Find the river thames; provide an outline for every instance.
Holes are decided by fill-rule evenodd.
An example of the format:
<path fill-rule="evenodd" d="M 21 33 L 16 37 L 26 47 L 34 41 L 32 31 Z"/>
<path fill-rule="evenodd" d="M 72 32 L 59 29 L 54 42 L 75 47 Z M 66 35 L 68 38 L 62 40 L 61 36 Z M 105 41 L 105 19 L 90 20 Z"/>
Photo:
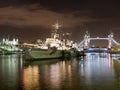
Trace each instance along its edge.
<path fill-rule="evenodd" d="M 112 57 L 111 56 L 110 54 L 105 53 L 101 54 L 97 53 L 88 53 L 85 58 L 81 59 L 77 59 L 73 58 L 70 60 L 49 60 L 35 61 L 29 62 L 24 59 L 24 55 L 20 55 L 15 54 L 11 55 L 1 55 L 0 58 L 0 90 L 108 90 L 120 90 L 120 62 L 118 59 L 120 55 Z"/>

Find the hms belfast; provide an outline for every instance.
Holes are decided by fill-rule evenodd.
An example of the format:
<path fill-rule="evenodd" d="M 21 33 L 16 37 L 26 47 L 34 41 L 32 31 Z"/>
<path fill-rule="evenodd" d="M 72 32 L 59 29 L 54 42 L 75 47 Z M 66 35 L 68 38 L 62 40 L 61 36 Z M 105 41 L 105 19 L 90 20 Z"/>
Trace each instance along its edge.
<path fill-rule="evenodd" d="M 62 59 L 71 57 L 71 49 L 72 51 L 74 47 L 75 49 L 75 43 L 74 45 L 73 41 L 70 41 L 66 43 L 66 40 L 65 39 L 61 39 L 60 34 L 59 35 L 58 31 L 61 26 L 58 22 L 57 23 L 52 26 L 54 26 L 54 30 L 52 30 L 51 36 L 50 38 L 46 38 L 45 42 L 39 45 L 38 45 L 35 47 L 25 49 L 25 56 L 26 60 L 31 60 L 40 59 L 38 60 L 45 59 Z M 73 55 L 73 52 L 72 53 Z"/>

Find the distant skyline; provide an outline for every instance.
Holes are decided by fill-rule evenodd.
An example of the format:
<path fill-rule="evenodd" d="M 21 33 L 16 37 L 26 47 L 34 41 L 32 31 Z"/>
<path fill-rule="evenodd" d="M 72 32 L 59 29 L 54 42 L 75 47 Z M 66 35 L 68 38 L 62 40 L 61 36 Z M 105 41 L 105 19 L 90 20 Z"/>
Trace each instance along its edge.
<path fill-rule="evenodd" d="M 21 41 L 26 42 L 30 42 L 34 41 L 38 39 L 44 40 L 45 38 L 50 36 L 50 33 L 53 28 L 52 25 L 56 23 L 57 19 L 62 26 L 60 29 L 61 32 L 65 33 L 67 32 L 72 33 L 71 38 L 73 40 L 77 42 L 80 42 L 83 38 L 85 31 L 89 31 L 91 37 L 107 37 L 107 35 L 111 32 L 115 33 L 114 34 L 114 38 L 119 42 L 120 42 L 120 1 L 114 0 L 78 0 L 49 0 L 51 1 L 45 0 L 4 0 L 0 1 L 0 29 L 1 33 L 0 34 L 0 38 L 6 37 L 9 35 L 10 38 L 17 38 Z"/>

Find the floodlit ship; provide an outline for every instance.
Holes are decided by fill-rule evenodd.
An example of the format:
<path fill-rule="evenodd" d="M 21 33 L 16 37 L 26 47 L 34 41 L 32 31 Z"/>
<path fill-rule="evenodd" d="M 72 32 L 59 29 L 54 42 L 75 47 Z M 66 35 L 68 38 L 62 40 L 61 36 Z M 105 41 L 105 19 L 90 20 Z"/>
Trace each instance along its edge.
<path fill-rule="evenodd" d="M 55 29 L 53 31 L 51 34 L 51 37 L 50 38 L 46 38 L 45 42 L 41 44 L 36 46 L 37 47 L 28 48 L 25 50 L 25 54 L 26 60 L 37 59 L 56 59 L 61 58 L 61 59 L 65 58 L 70 57 L 70 51 L 68 51 L 72 48 L 70 46 L 66 46 L 66 43 L 64 39 L 61 40 L 60 38 L 60 34 L 58 34 L 58 29 L 62 26 L 58 24 L 60 23 L 55 23 L 57 24 L 53 25 Z"/>

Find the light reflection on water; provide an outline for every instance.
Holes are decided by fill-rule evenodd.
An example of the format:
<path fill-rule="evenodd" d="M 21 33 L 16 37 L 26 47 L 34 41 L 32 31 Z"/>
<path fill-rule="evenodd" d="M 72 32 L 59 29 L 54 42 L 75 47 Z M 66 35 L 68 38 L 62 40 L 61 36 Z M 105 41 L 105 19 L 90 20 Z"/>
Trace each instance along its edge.
<path fill-rule="evenodd" d="M 10 89 L 14 90 L 21 89 L 22 86 L 20 80 L 21 82 L 22 68 L 22 56 L 20 55 L 1 55 L 0 58 L 0 89 L 3 90 L 12 90 Z"/>
<path fill-rule="evenodd" d="M 113 90 L 120 89 L 120 72 L 119 74 L 120 68 L 120 64 L 118 61 L 114 60 L 112 60 L 110 54 L 102 53 L 104 54 L 94 53 L 90 53 L 84 58 L 80 60 L 78 60 L 74 58 L 70 60 L 45 60 L 40 61 L 26 62 L 22 55 L 8 55 L 0 56 L 0 72 L 1 70 L 0 77 L 0 85 L 1 83 L 0 89 L 3 90 L 49 90 L 79 90 L 77 89 L 84 90 L 107 90 L 105 89 Z"/>
<path fill-rule="evenodd" d="M 108 54 L 106 55 L 105 53 L 104 59 L 102 56 L 102 58 L 98 55 L 88 55 L 88 57 L 84 62 L 84 67 L 82 66 L 80 70 L 81 70 L 80 74 L 84 75 L 84 83 L 88 85 L 89 86 L 94 86 L 92 87 L 97 86 L 99 87 L 100 86 L 105 86 L 107 87 L 108 85 L 108 88 L 114 85 L 112 84 L 115 83 L 115 75 L 113 67 L 113 62 L 110 58 L 110 55 Z"/>

